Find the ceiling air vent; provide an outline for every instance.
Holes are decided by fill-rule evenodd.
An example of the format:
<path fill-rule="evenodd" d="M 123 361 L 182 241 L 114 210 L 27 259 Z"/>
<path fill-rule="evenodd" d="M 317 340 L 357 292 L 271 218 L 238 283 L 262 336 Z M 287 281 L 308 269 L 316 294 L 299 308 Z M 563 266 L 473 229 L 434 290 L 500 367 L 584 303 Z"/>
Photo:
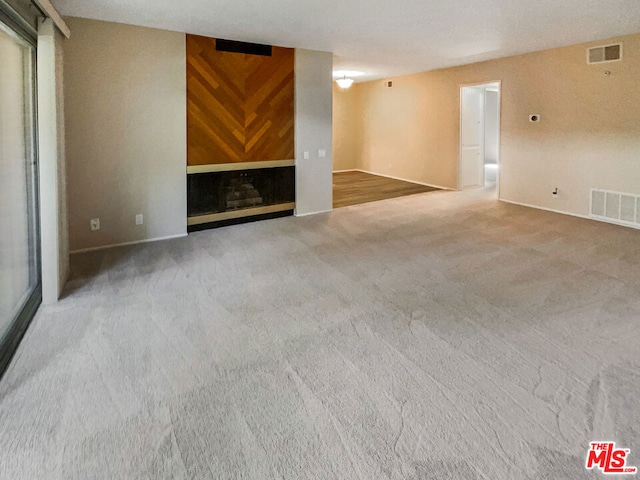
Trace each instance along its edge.
<path fill-rule="evenodd" d="M 589 48 L 587 51 L 587 64 L 593 64 L 620 61 L 622 58 L 622 43 Z"/>

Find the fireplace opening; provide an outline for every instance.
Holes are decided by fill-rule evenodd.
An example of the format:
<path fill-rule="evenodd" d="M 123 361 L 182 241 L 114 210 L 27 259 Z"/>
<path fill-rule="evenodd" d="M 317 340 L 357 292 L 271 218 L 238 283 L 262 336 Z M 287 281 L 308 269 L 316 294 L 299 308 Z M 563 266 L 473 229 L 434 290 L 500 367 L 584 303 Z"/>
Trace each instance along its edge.
<path fill-rule="evenodd" d="M 210 172 L 204 173 L 195 173 L 187 175 L 188 217 L 189 226 L 231 219 L 277 212 L 280 207 L 284 210 L 292 210 L 295 199 L 295 166 L 272 168 L 262 168 L 246 170 Z"/>

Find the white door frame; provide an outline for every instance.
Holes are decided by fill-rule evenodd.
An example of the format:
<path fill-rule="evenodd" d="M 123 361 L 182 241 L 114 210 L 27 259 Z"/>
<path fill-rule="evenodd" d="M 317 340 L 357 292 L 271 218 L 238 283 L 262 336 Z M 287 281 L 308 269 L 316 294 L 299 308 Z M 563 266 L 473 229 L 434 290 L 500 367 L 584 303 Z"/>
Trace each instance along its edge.
<path fill-rule="evenodd" d="M 501 80 L 496 80 L 492 81 L 488 81 L 460 84 L 459 87 L 459 137 L 458 160 L 458 182 L 457 189 L 462 191 L 462 123 L 463 89 L 466 87 L 476 87 L 497 84 L 498 86 L 498 145 L 497 160 L 498 170 L 496 178 L 496 186 L 497 198 L 500 199 L 500 187 L 501 183 L 500 179 L 501 173 L 501 121 L 502 99 L 502 84 Z M 481 140 L 483 150 L 485 141 L 484 136 L 484 124 L 483 127 L 483 134 Z"/>

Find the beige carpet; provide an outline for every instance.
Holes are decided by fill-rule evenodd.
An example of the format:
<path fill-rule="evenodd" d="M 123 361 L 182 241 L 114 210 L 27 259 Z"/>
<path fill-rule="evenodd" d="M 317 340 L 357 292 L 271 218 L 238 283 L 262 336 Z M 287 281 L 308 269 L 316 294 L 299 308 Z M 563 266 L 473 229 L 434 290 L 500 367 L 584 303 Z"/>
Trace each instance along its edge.
<path fill-rule="evenodd" d="M 73 256 L 73 274 L 63 302 L 40 310 L 0 386 L 0 479 L 35 479 L 575 479 L 598 478 L 583 467 L 590 440 L 611 440 L 631 449 L 629 465 L 640 465 L 640 231 L 499 203 L 480 192 L 439 192 L 344 208 L 314 217 L 280 219 L 197 233 L 183 239 Z"/>

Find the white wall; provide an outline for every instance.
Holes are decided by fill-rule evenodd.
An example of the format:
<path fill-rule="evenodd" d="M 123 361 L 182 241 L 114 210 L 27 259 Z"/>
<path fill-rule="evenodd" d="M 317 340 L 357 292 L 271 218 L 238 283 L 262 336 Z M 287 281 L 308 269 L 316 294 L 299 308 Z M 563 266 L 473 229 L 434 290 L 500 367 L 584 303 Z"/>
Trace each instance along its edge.
<path fill-rule="evenodd" d="M 186 54 L 184 34 L 153 29 L 77 18 L 67 18 L 73 34 L 64 46 L 65 62 L 65 101 L 70 241 L 71 251 L 130 242 L 186 235 Z M 100 218 L 101 230 L 92 233 L 89 226 L 90 218 Z M 144 214 L 144 225 L 135 226 L 135 216 L 138 212 Z"/>
<path fill-rule="evenodd" d="M 332 78 L 333 58 L 331 53 L 296 49 L 295 68 L 295 106 L 296 110 L 295 127 L 296 183 L 296 205 L 295 214 L 299 216 L 332 210 Z M 322 148 L 327 156 L 320 158 L 319 152 Z M 309 159 L 304 159 L 304 151 L 309 152 Z"/>
<path fill-rule="evenodd" d="M 73 251 L 117 244 L 186 234 L 186 54 L 184 34 L 153 29 L 77 18 L 67 18 L 73 36 L 65 44 L 65 96 L 70 244 Z M 296 99 L 296 216 L 332 210 L 332 53 L 296 49 L 295 79 Z M 89 231 L 90 218 L 101 218 L 101 231 Z M 144 213 L 145 225 L 136 227 L 134 219 L 136 213 Z M 319 150 L 325 150 L 326 156 L 320 159 Z M 305 161 L 303 151 L 308 151 L 310 158 Z"/>
<path fill-rule="evenodd" d="M 352 138 L 359 138 L 359 132 L 356 131 L 360 124 L 359 118 L 360 112 L 359 106 L 354 97 L 358 93 L 356 88 L 342 89 L 333 81 L 333 126 L 332 130 L 333 142 L 333 171 L 351 170 L 359 168 L 359 153 L 357 145 L 353 142 Z"/>
<path fill-rule="evenodd" d="M 64 39 L 54 26 L 50 19 L 40 21 L 38 34 L 37 77 L 39 173 L 41 254 L 42 264 L 42 294 L 44 304 L 57 301 L 69 274 L 69 253 L 67 215 L 64 129 L 63 83 L 63 67 L 62 44 Z"/>
<path fill-rule="evenodd" d="M 380 82 L 356 83 L 354 95 L 343 95 L 340 100 L 355 102 L 360 107 L 359 124 L 350 138 L 358 155 L 360 168 L 373 172 L 451 188 L 457 188 L 459 157 L 459 119 L 460 86 L 501 81 L 500 199 L 585 216 L 589 213 L 590 189 L 595 188 L 640 194 L 640 90 L 640 34 L 621 37 L 396 78 L 391 89 L 384 89 Z M 625 44 L 623 61 L 596 65 L 587 65 L 585 52 L 588 47 L 619 42 Z M 541 123 L 529 123 L 529 114 L 541 114 Z M 557 196 L 551 195 L 556 187 L 560 189 Z"/>

